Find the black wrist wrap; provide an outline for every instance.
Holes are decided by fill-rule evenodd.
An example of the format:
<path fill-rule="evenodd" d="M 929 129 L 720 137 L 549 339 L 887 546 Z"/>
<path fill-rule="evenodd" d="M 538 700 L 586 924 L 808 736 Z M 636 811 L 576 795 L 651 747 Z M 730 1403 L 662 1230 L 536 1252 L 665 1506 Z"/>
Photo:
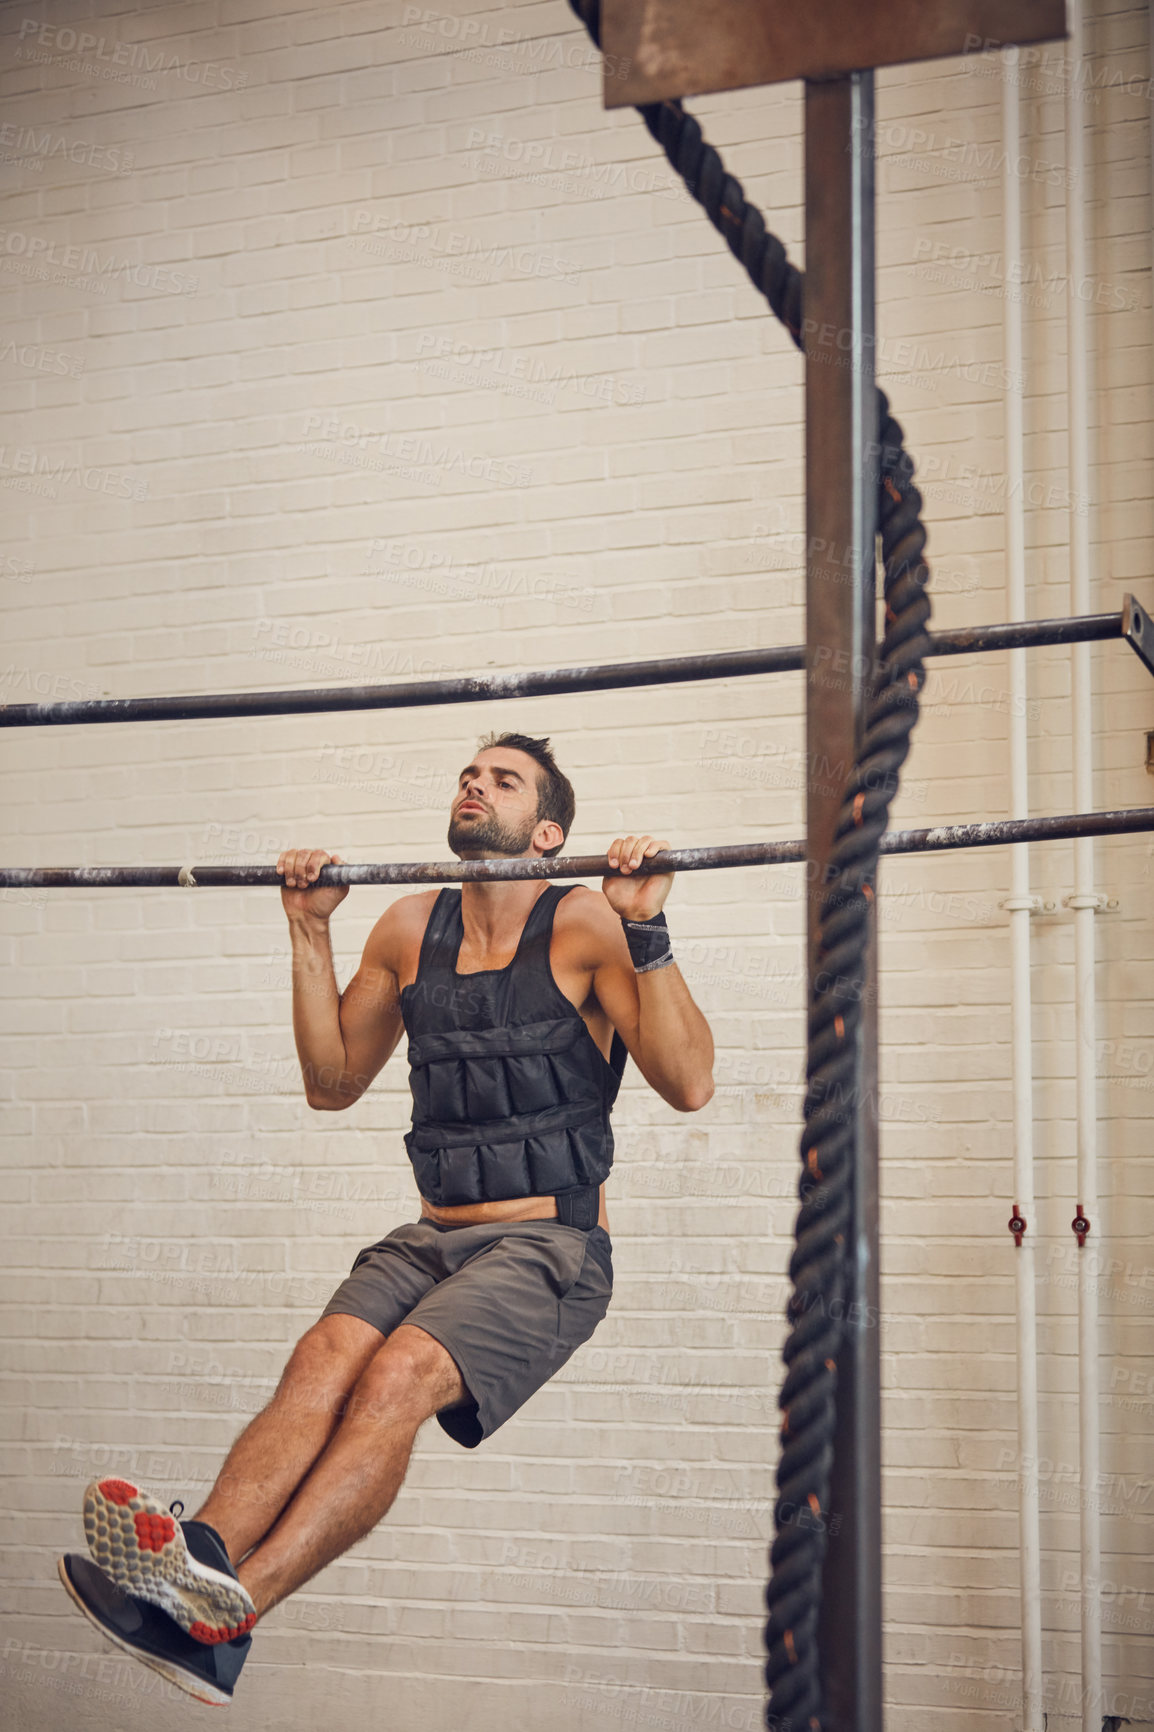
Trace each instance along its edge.
<path fill-rule="evenodd" d="M 674 960 L 664 912 L 660 912 L 649 921 L 632 921 L 622 917 L 622 923 L 631 959 L 636 973 L 640 974 L 657 970 L 671 965 Z"/>

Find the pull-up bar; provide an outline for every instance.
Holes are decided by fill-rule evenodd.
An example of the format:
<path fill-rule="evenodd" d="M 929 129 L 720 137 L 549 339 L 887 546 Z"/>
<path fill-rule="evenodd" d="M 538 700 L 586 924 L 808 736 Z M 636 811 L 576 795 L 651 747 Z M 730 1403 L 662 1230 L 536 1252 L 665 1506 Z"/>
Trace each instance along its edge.
<path fill-rule="evenodd" d="M 392 684 L 121 699 L 92 699 L 0 706 L 0 727 L 180 720 L 417 707 L 771 674 L 802 669 L 807 664 L 804 644 L 532 672 L 451 677 Z M 928 654 L 939 656 L 1125 638 L 1154 674 L 1154 625 L 1132 595 L 1127 595 L 1119 612 L 965 628 L 931 634 Z"/>
<path fill-rule="evenodd" d="M 1154 807 L 1107 812 L 944 826 L 886 834 L 879 843 L 881 855 L 939 851 L 1089 836 L 1154 831 Z M 314 885 L 382 885 L 540 879 L 589 878 L 620 875 L 603 855 L 568 857 L 423 863 L 325 865 Z M 239 887 L 283 886 L 283 879 L 273 866 L 208 866 L 179 867 L 0 868 L 0 888 Z M 804 839 L 771 843 L 755 843 L 661 851 L 636 867 L 633 876 L 792 863 L 806 859 Z"/>

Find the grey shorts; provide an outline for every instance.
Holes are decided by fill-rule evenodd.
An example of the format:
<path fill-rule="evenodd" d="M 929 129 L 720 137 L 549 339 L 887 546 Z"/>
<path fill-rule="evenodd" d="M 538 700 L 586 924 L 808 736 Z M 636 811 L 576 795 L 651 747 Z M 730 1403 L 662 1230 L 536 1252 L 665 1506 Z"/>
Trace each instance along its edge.
<path fill-rule="evenodd" d="M 321 1314 L 357 1316 L 387 1336 L 402 1322 L 419 1327 L 440 1342 L 454 1358 L 468 1392 L 468 1400 L 437 1413 L 438 1422 L 452 1439 L 471 1449 L 489 1436 L 546 1382 L 592 1334 L 607 1312 L 612 1290 L 611 1241 L 599 1226 L 587 1233 L 551 1220 L 445 1227 L 423 1220 L 402 1226 L 358 1253 L 351 1271 Z"/>

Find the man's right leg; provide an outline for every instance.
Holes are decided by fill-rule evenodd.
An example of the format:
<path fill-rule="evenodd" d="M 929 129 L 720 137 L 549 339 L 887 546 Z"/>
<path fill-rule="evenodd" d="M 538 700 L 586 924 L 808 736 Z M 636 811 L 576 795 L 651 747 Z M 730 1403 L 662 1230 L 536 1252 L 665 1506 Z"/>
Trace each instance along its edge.
<path fill-rule="evenodd" d="M 269 1405 L 257 1415 L 232 1446 L 208 1498 L 195 1517 L 215 1529 L 223 1541 L 234 1566 L 266 1536 L 337 1429 L 354 1387 L 386 1339 L 380 1330 L 356 1317 L 335 1313 L 321 1319 L 306 1332 L 293 1351 Z"/>

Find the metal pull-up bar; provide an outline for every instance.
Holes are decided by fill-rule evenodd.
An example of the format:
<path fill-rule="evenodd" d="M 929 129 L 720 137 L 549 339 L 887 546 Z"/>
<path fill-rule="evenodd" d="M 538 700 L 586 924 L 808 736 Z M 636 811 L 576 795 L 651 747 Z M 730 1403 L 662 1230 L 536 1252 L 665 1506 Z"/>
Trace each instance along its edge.
<path fill-rule="evenodd" d="M 1090 836 L 1154 831 L 1154 806 L 1106 812 L 943 826 L 885 834 L 878 848 L 882 855 L 930 852 Z M 619 875 L 604 856 L 421 863 L 325 865 L 321 869 L 314 885 L 386 885 L 539 879 L 594 878 Z M 196 865 L 181 867 L 0 867 L 0 888 L 237 887 L 283 887 L 283 879 L 273 866 Z M 660 851 L 634 868 L 634 876 L 795 863 L 807 859 L 804 839 Z"/>
<path fill-rule="evenodd" d="M 807 646 L 795 645 L 530 672 L 451 677 L 386 684 L 236 693 L 72 700 L 35 704 L 0 704 L 0 728 L 240 717 L 418 707 L 720 679 L 803 670 Z M 930 633 L 929 656 L 949 656 L 1023 647 L 1055 646 L 1084 641 L 1126 640 L 1154 673 L 1154 625 L 1133 596 L 1126 594 L 1119 612 L 961 628 Z"/>

